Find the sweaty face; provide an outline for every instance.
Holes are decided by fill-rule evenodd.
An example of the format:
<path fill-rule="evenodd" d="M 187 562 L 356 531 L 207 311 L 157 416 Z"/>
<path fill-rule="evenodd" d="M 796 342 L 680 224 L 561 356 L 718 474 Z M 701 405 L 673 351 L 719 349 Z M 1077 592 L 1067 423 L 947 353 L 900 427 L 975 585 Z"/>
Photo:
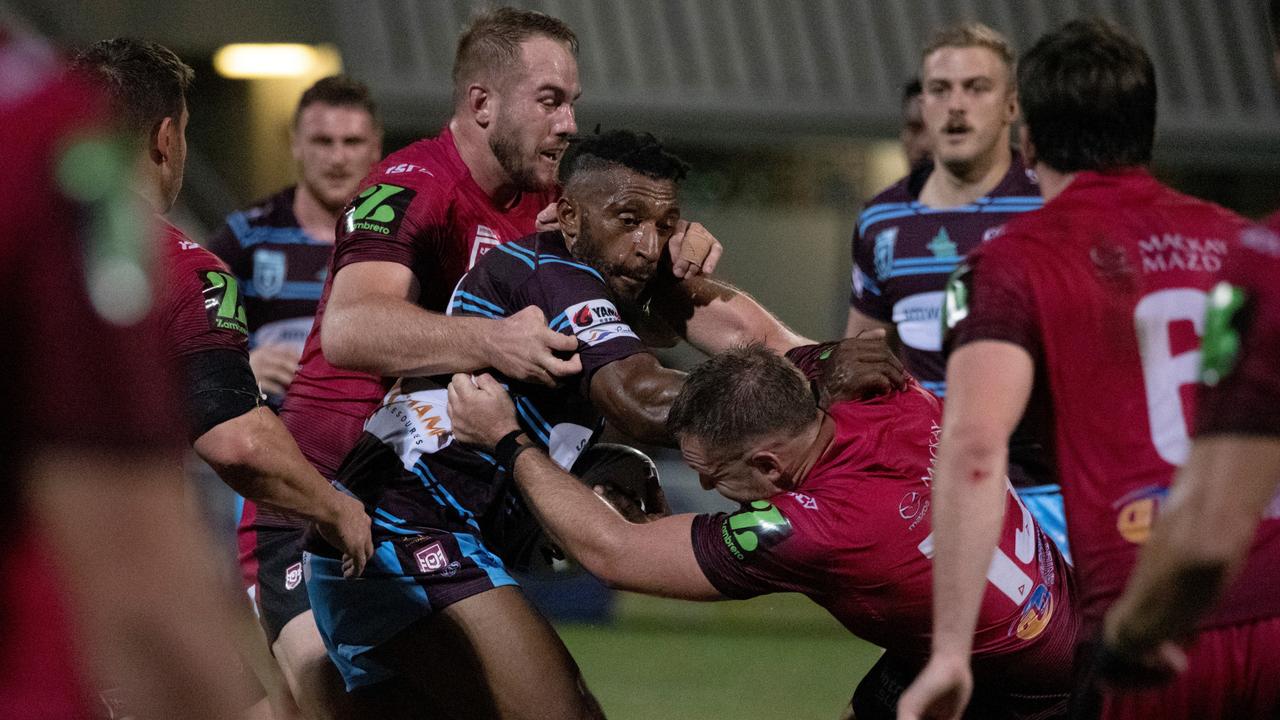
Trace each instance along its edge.
<path fill-rule="evenodd" d="M 1008 129 L 1014 118 L 1016 111 L 1008 68 L 996 53 L 984 47 L 942 47 L 926 57 L 923 64 L 922 79 L 924 91 L 922 105 L 924 122 L 935 159 L 959 175 L 997 154 L 999 143 L 1008 143 Z"/>
<path fill-rule="evenodd" d="M 314 102 L 304 109 L 298 119 L 292 139 L 292 153 L 297 166 L 299 182 L 325 207 L 337 212 L 354 196 L 360 182 L 379 158 L 381 151 L 380 135 L 370 114 L 362 108 L 353 106 L 337 106 Z"/>
<path fill-rule="evenodd" d="M 699 476 L 699 482 L 704 490 L 715 490 L 728 499 L 743 503 L 767 498 L 777 494 L 778 489 L 753 470 L 743 458 L 721 459 L 709 455 L 699 439 L 687 436 L 679 438 L 682 455 L 685 461 Z"/>
<path fill-rule="evenodd" d="M 680 213 L 675 183 L 669 180 L 659 180 L 628 170 L 615 168 L 605 171 L 597 171 L 570 190 L 573 196 L 569 200 L 577 209 L 579 220 L 576 235 L 570 242 L 570 251 L 573 256 L 598 270 L 605 278 L 612 292 L 622 300 L 635 300 L 654 273 L 662 253 L 679 223 Z"/>
<path fill-rule="evenodd" d="M 522 192 L 544 190 L 554 187 L 558 162 L 568 144 L 568 137 L 577 131 L 573 107 L 581 92 L 576 60 L 566 45 L 546 37 L 533 37 L 521 44 L 522 66 L 510 71 L 513 76 L 502 79 L 497 92 L 498 109 L 489 134 L 489 147 L 513 185 Z"/>

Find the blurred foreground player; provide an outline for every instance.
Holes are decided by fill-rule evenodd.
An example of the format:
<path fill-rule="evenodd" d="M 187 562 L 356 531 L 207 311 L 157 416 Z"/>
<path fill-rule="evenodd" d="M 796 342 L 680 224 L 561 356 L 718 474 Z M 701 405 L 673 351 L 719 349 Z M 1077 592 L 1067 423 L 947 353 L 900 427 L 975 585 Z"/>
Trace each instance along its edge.
<path fill-rule="evenodd" d="M 0 593 L 0 716 L 10 720 L 74 720 L 90 717 L 87 689 L 120 686 L 141 718 L 232 718 L 250 695 L 226 669 L 238 662 L 227 636 L 231 624 L 225 595 L 215 588 L 210 554 L 199 544 L 182 493 L 177 409 L 161 351 L 160 328 L 148 277 L 152 250 L 129 188 L 131 150 L 101 123 L 105 113 L 90 84 L 63 74 L 50 47 L 0 26 L 0 147 L 5 148 L 5 172 L 0 173 L 0 294 L 4 376 L 0 396 L 12 421 L 0 437 L 0 564 L 4 581 Z"/>
<path fill-rule="evenodd" d="M 1001 524 L 1006 441 L 1024 410 L 1056 449 L 1086 633 L 1096 634 L 1106 610 L 1120 593 L 1178 466 L 1186 461 L 1208 293 L 1247 222 L 1222 208 L 1173 192 L 1148 174 L 1156 112 L 1155 74 L 1150 59 L 1137 41 L 1103 20 L 1075 21 L 1041 38 L 1019 64 L 1019 94 L 1027 124 L 1022 133 L 1023 152 L 1036 169 L 1047 202 L 1044 209 L 1010 222 L 1004 233 L 974 252 L 949 284 L 945 318 L 950 329 L 949 391 L 935 481 L 936 562 L 933 653 L 928 666 L 902 700 L 901 717 L 957 717 L 968 700 L 970 639 L 989 553 Z M 1280 595 L 1273 584 L 1280 565 L 1280 522 L 1266 522 L 1241 577 L 1208 620 L 1189 660 L 1189 671 L 1172 684 L 1149 693 L 1107 692 L 1099 699 L 1089 678 L 1089 647 L 1078 653 L 1076 686 L 1080 712 L 1112 718 L 1216 718 L 1265 716 L 1280 697 L 1276 673 L 1248 661 L 1249 650 L 1280 645 Z"/>
<path fill-rule="evenodd" d="M 158 216 L 171 208 L 181 188 L 186 152 L 185 131 L 188 115 L 185 97 L 193 71 L 168 49 L 147 41 L 121 39 L 98 42 L 78 55 L 75 64 L 93 78 L 112 100 L 112 108 L 122 125 L 144 145 L 137 160 L 140 178 L 135 188 L 152 208 L 165 230 L 161 248 L 164 279 L 160 293 L 166 357 L 182 377 L 189 420 L 188 435 L 196 452 L 224 481 L 244 497 L 272 505 L 315 521 L 323 534 L 354 561 L 352 572 L 358 574 L 372 551 L 368 519 L 358 501 L 337 491 L 305 460 L 282 423 L 270 409 L 260 404 L 260 395 L 248 362 L 246 318 L 238 281 L 219 260 Z M 299 690 L 298 672 L 282 659 L 281 669 L 304 710 L 323 717 L 324 703 L 306 703 L 311 696 Z M 301 585 L 301 565 L 295 569 L 293 584 Z M 342 697 L 335 694 L 330 703 L 340 703 Z"/>
<path fill-rule="evenodd" d="M 628 522 L 535 445 L 515 456 L 515 480 L 552 538 L 591 572 L 618 589 L 692 600 L 743 599 L 773 592 L 800 592 L 824 607 L 852 633 L 887 650 L 854 692 L 849 716 L 863 720 L 893 717 L 898 696 L 923 665 L 928 652 L 931 589 L 930 464 L 940 416 L 939 401 L 916 385 L 871 399 L 833 404 L 824 414 L 817 407 L 803 376 L 787 361 L 758 345 L 719 354 L 692 371 L 672 406 L 667 425 L 704 486 L 743 504 L 739 512 L 666 517 L 647 523 Z M 1064 716 L 1070 684 L 1067 672 L 1078 626 L 1068 568 L 1053 542 L 1043 535 L 1010 487 L 1003 495 L 1008 511 L 989 569 L 976 639 L 977 697 L 971 718 L 1044 718 Z M 518 427 L 515 408 L 500 384 L 488 376 L 456 375 L 448 391 L 455 438 L 489 448 Z"/>
<path fill-rule="evenodd" d="M 574 717 L 599 713 L 572 660 L 552 628 L 526 601 L 507 568 L 524 564 L 542 531 L 512 488 L 505 451 L 478 452 L 451 441 L 445 376 L 400 379 L 365 425 L 363 434 L 334 479 L 370 507 L 378 542 L 376 557 L 359 583 L 345 582 L 338 553 L 313 543 L 307 556 L 308 588 L 319 628 L 350 689 L 368 699 L 394 678 L 413 687 L 423 707 L 452 717 Z M 684 374 L 661 366 L 619 311 L 651 293 L 668 241 L 681 224 L 677 188 L 686 168 L 651 136 L 617 131 L 576 141 L 560 163 L 564 193 L 557 205 L 559 228 L 498 246 L 461 279 L 449 305 L 451 314 L 502 318 L 532 307 L 577 344 L 582 370 L 554 387 L 504 377 L 520 405 L 523 429 L 564 467 L 572 467 L 600 433 L 603 419 L 629 436 L 670 445 L 664 419 Z M 701 277 L 669 289 L 675 297 L 691 286 L 697 298 L 653 297 L 652 305 L 681 308 L 676 320 L 692 345 L 709 352 L 734 341 L 760 340 L 780 353 L 805 343 L 747 296 Z"/>
<path fill-rule="evenodd" d="M 381 158 L 382 130 L 377 108 L 364 85 L 344 75 L 322 78 L 304 92 L 298 104 L 291 128 L 290 144 L 298 182 L 244 210 L 229 214 L 225 226 L 211 237 L 207 248 L 225 262 L 240 282 L 248 324 L 250 366 L 270 406 L 278 408 L 294 374 L 320 298 L 333 249 L 338 219 L 372 166 Z"/>
<path fill-rule="evenodd" d="M 1201 389 L 1195 438 L 1188 458 L 1164 504 L 1127 589 L 1107 615 L 1101 672 L 1117 683 L 1157 683 L 1187 668 L 1186 646 L 1192 645 L 1203 617 L 1212 610 L 1230 580 L 1260 585 L 1259 592 L 1280 593 L 1280 573 L 1269 567 L 1265 576 L 1241 575 L 1241 563 L 1262 522 L 1261 537 L 1269 537 L 1280 514 L 1276 491 L 1280 483 L 1280 236 L 1257 227 L 1246 232 L 1210 296 L 1202 354 Z M 1240 660 L 1267 674 L 1280 666 L 1280 643 L 1257 645 Z"/>
<path fill-rule="evenodd" d="M 871 201 L 860 215 L 853 239 L 853 286 L 846 337 L 868 328 L 887 328 L 897 335 L 907 369 L 927 389 L 943 398 L 946 392 L 940 316 L 946 279 L 968 253 L 996 234 L 1004 223 L 1043 204 L 1033 175 L 1010 145 L 1010 128 L 1018 113 L 1014 78 L 1015 52 L 1003 35 L 980 23 L 967 23 L 939 30 L 923 50 L 921 64 L 923 125 L 933 153 L 932 161 L 914 167 L 909 175 Z M 1052 481 L 1045 450 L 1018 434 L 1014 440 L 1009 477 L 1044 531 L 1067 553 L 1060 491 Z"/>

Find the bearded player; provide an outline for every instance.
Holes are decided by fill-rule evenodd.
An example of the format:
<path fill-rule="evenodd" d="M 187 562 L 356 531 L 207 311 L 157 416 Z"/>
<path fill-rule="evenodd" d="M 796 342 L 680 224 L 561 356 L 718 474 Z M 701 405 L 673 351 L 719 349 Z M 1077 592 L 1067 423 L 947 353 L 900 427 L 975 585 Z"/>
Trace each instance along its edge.
<path fill-rule="evenodd" d="M 308 460 L 330 480 L 359 436 L 364 422 L 379 403 L 394 377 L 494 367 L 513 378 L 546 383 L 581 370 L 578 359 L 557 357 L 575 350 L 575 341 L 551 330 L 536 307 L 501 319 L 444 316 L 448 299 L 459 279 L 479 258 L 500 244 L 534 233 L 538 213 L 555 199 L 555 168 L 576 126 L 573 107 L 579 95 L 575 34 L 563 22 L 538 12 L 502 8 L 478 15 L 459 39 L 453 69 L 454 116 L 437 137 L 421 140 L 389 156 L 362 182 L 339 227 L 330 269 L 299 369 L 287 393 L 281 416 Z M 279 659 L 295 667 L 307 687 L 328 688 L 330 669 L 301 578 L 303 524 L 296 516 L 247 503 L 240 527 L 242 574 L 258 578 L 260 615 Z M 715 249 L 701 261 L 710 271 L 717 253 Z"/>
<path fill-rule="evenodd" d="M 1186 461 L 1205 312 L 1216 273 L 1232 256 L 1246 221 L 1219 207 L 1173 192 L 1148 174 L 1156 116 L 1155 74 L 1149 56 L 1133 38 L 1104 20 L 1074 21 L 1040 39 L 1019 64 L 1019 94 L 1027 124 L 1021 136 L 1024 153 L 1039 175 L 1046 208 L 1009 223 L 1004 234 L 975 251 L 948 287 L 949 391 L 935 481 L 936 540 L 934 630 L 930 663 L 901 700 L 900 717 L 959 717 L 968 699 L 972 678 L 969 663 L 987 556 L 1000 531 L 1006 441 L 1023 412 L 1035 419 L 1056 451 L 1087 634 L 1097 634 L 1105 612 L 1120 594 L 1178 466 Z M 1280 638 L 1280 597 L 1275 583 L 1280 554 L 1280 522 L 1265 521 L 1239 579 L 1204 623 L 1184 674 L 1172 683 L 1147 692 L 1096 691 L 1087 644 L 1078 654 L 1075 684 L 1080 713 L 1111 718 L 1214 718 L 1266 716 L 1280 699 L 1280 685 L 1268 667 L 1247 661 L 1250 648 L 1274 648 Z"/>

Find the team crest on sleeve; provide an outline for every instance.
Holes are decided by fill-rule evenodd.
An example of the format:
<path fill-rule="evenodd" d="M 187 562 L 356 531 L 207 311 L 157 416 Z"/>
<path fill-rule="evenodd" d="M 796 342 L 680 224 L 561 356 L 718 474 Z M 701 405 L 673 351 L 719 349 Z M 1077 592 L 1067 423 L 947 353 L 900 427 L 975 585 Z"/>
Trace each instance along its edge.
<path fill-rule="evenodd" d="M 226 272 L 211 270 L 201 270 L 196 272 L 201 280 L 204 305 L 211 327 L 220 330 L 229 330 L 247 335 L 248 331 L 244 303 L 237 278 Z"/>
<path fill-rule="evenodd" d="M 344 224 L 347 232 L 364 231 L 372 232 L 393 237 L 397 231 L 412 200 L 416 195 L 415 191 L 406 187 L 385 183 L 381 183 L 361 190 L 344 216 Z"/>
<path fill-rule="evenodd" d="M 899 227 L 895 226 L 879 232 L 876 236 L 873 249 L 875 270 L 878 279 L 883 281 L 893 269 L 894 251 Z"/>
<path fill-rule="evenodd" d="M 721 526 L 721 537 L 730 553 L 739 560 L 745 560 L 748 554 L 775 545 L 790 536 L 792 531 L 791 524 L 778 508 L 766 501 L 754 501 L 740 510 L 725 517 Z"/>
<path fill-rule="evenodd" d="M 1218 282 L 1209 295 L 1205 330 L 1201 350 L 1201 380 L 1205 385 L 1214 386 L 1233 371 L 1239 354 L 1241 340 L 1240 327 L 1244 315 L 1242 311 L 1248 297 L 1243 289 L 1228 282 Z"/>
<path fill-rule="evenodd" d="M 635 334 L 627 324 L 623 322 L 617 308 L 609 300 L 601 298 L 582 302 L 571 306 L 565 310 L 565 316 L 568 320 L 570 329 L 579 340 L 590 347 L 620 337 L 637 338 Z"/>

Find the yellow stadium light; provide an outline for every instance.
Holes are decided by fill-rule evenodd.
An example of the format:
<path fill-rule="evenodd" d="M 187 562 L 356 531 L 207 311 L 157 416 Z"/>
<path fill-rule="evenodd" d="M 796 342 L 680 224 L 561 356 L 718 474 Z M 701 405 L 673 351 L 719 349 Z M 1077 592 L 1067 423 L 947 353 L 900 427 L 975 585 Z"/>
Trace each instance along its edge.
<path fill-rule="evenodd" d="M 341 68 L 340 58 L 334 47 L 284 43 L 264 44 L 228 44 L 216 52 L 213 59 L 215 70 L 224 77 L 241 79 L 256 78 L 277 78 L 312 77 L 339 72 Z"/>

